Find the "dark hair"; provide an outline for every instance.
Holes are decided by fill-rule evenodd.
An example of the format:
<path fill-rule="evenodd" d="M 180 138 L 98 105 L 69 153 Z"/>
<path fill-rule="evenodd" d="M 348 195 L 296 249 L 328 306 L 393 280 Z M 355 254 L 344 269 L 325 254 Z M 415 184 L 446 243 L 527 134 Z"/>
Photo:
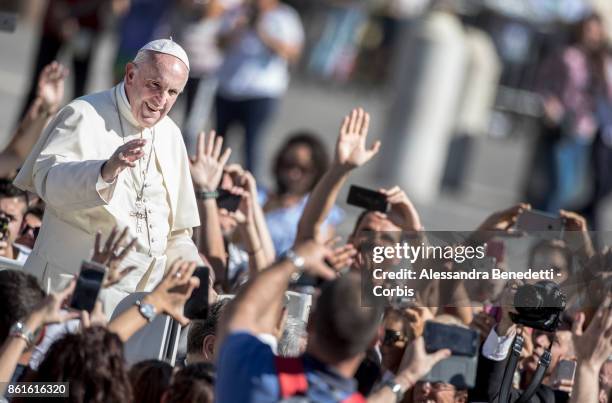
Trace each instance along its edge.
<path fill-rule="evenodd" d="M 116 402 L 132 402 L 132 391 L 123 359 L 123 344 L 118 336 L 103 327 L 96 326 L 82 330 L 84 332 L 73 334 L 67 334 L 53 344 L 31 380 L 35 382 L 70 382 L 68 402 L 97 402 L 101 403 Z"/>
<path fill-rule="evenodd" d="M 0 198 L 9 198 L 18 197 L 22 198 L 27 202 L 27 193 L 13 185 L 12 181 L 8 179 L 4 178 L 0 178 Z"/>
<path fill-rule="evenodd" d="M 359 275 L 355 273 L 350 273 L 333 281 L 327 283 L 323 286 L 314 311 L 311 318 L 317 344 L 331 360 L 340 361 L 348 359 L 366 351 L 375 336 L 383 311 L 379 304 L 372 307 L 363 307 L 361 299 L 361 280 Z"/>
<path fill-rule="evenodd" d="M 15 270 L 2 270 L 0 273 L 0 305 L 3 309 L 0 309 L 0 344 L 4 342 L 8 336 L 10 328 L 15 322 L 26 317 L 40 301 L 44 299 L 45 293 L 38 283 L 36 278 L 30 274 Z"/>
<path fill-rule="evenodd" d="M 214 399 L 215 370 L 213 365 L 208 363 L 196 363 L 188 365 L 176 373 L 166 394 L 166 403 L 212 403 Z"/>
<path fill-rule="evenodd" d="M 606 61 L 609 54 L 609 49 L 604 38 L 601 48 L 591 50 L 586 52 L 586 57 L 588 61 L 588 69 L 592 77 L 591 88 L 604 88 L 608 85 L 606 71 Z M 605 32 L 604 26 L 604 22 L 602 18 L 599 14 L 593 13 L 588 15 L 576 23 L 573 30 L 573 42 L 578 45 L 582 42 L 586 26 L 592 22 L 597 22 Z"/>
<path fill-rule="evenodd" d="M 273 166 L 273 177 L 278 178 L 282 165 L 282 161 L 286 153 L 293 147 L 301 145 L 305 145 L 310 149 L 315 171 L 313 175 L 313 180 L 310 189 L 307 191 L 311 191 L 319 180 L 328 169 L 329 162 L 329 158 L 326 147 L 316 135 L 307 131 L 301 131 L 292 133 L 276 154 Z M 277 187 L 280 187 L 280 185 L 277 180 Z"/>
<path fill-rule="evenodd" d="M 229 301 L 228 299 L 224 299 L 212 304 L 205 320 L 195 320 L 191 323 L 187 338 L 187 353 L 192 354 L 198 354 L 202 352 L 202 347 L 205 337 L 209 335 L 216 335 L 218 322 L 225 307 Z"/>
<path fill-rule="evenodd" d="M 163 394 L 169 387 L 172 375 L 173 369 L 171 365 L 163 361 L 152 359 L 136 363 L 130 369 L 128 374 L 133 392 L 133 403 L 139 403 L 158 402 L 162 399 Z"/>

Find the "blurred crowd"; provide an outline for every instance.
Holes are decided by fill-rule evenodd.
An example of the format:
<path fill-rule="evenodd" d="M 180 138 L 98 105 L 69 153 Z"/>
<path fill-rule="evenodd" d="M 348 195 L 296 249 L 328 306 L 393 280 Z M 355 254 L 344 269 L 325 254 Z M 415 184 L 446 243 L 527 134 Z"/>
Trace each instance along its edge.
<path fill-rule="evenodd" d="M 16 129 L 0 157 L 0 385 L 8 401 L 32 401 L 13 392 L 7 382 L 69 382 L 69 402 L 256 402 L 289 401 L 334 402 L 449 402 L 520 401 L 525 390 L 530 390 L 529 402 L 612 402 L 612 253 L 603 239 L 592 239 L 590 230 L 598 229 L 597 209 L 612 189 L 612 52 L 601 15 L 587 12 L 575 23 L 575 32 L 544 53 L 533 82 L 527 83 L 505 63 L 501 84 L 533 92 L 537 100 L 537 139 L 524 202 L 492 212 L 459 246 L 488 244 L 487 254 L 503 267 L 505 239 L 518 237 L 517 224 L 530 211 L 562 224 L 551 240 L 547 236 L 529 250 L 529 266 L 552 268 L 565 301 L 553 326 L 517 320 L 516 295 L 528 281 L 430 281 L 413 284 L 417 295 L 409 302 L 390 297 L 383 305 L 363 306 L 362 276 L 371 277 L 373 248 L 403 242 L 425 245 L 432 242 L 404 184 L 373 189 L 388 207 L 385 211 L 363 208 L 346 235 L 337 229 L 347 216 L 337 200 L 351 174 L 376 160 L 382 145 L 394 148 L 394 138 L 371 139 L 369 114 L 359 106 L 338 119 L 338 133 L 316 133 L 309 129 L 287 134 L 283 145 L 271 156 L 259 151 L 262 136 L 289 85 L 290 74 L 299 63 L 301 73 L 343 83 L 366 76 L 397 82 L 401 70 L 391 68 L 405 34 L 428 25 L 422 21 L 437 13 L 486 29 L 482 19 L 462 16 L 446 2 L 412 1 L 332 1 L 324 2 L 264 0 L 116 0 L 50 1 L 45 12 L 31 85 Z M 12 181 L 28 157 L 45 145 L 45 127 L 73 127 L 79 122 L 58 120 L 74 104 L 64 105 L 66 77 L 74 76 L 74 98 L 84 95 L 93 52 L 110 14 L 115 20 L 118 43 L 113 72 L 115 84 L 127 80 L 133 66 L 144 45 L 155 38 L 170 37 L 184 48 L 189 58 L 183 91 L 187 111 L 181 128 L 189 159 L 184 162 L 195 188 L 181 189 L 196 201 L 200 225 L 188 233 L 210 274 L 207 281 L 197 277 L 195 261 L 173 260 L 151 290 L 111 311 L 98 300 L 92 310 L 67 309 L 78 283 L 70 277 L 61 287 L 50 287 L 22 269 L 34 249 L 39 233 L 60 208 L 44 197 L 18 188 Z M 92 261 L 107 268 L 101 288 L 110 290 L 139 268 L 124 263 L 138 236 L 132 228 L 97 228 L 94 214 L 87 232 L 96 238 L 88 251 Z M 426 328 L 432 324 L 473 332 L 478 343 L 474 357 L 456 377 L 436 378 L 442 367 L 456 368 L 455 345 L 429 350 Z M 155 316 L 170 318 L 180 330 L 174 355 L 161 357 L 157 340 L 167 330 L 154 326 Z M 244 164 L 230 164 L 224 137 L 235 124 L 243 128 L 245 143 Z M 452 187 L 465 159 L 465 142 L 455 139 L 446 180 Z M 184 306 L 198 290 L 205 289 L 208 307 L 206 317 L 188 318 Z M 425 257 L 421 263 L 441 272 L 463 270 L 455 261 Z M 262 165 L 272 167 L 274 186 L 264 189 L 254 173 Z M 61 48 L 71 47 L 72 63 L 69 68 L 55 61 Z M 508 393 L 502 393 L 506 367 L 516 357 Z M 333 150 L 325 146 L 323 135 L 336 138 Z M 451 20 L 438 20 L 430 26 L 443 27 Z M 148 349 L 146 359 L 136 354 Z"/>

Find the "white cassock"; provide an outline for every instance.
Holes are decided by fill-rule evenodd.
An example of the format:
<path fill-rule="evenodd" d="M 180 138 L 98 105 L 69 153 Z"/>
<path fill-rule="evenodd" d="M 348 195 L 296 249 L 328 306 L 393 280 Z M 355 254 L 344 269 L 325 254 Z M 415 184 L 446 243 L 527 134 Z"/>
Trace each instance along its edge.
<path fill-rule="evenodd" d="M 135 251 L 129 253 L 121 266 L 137 265 L 137 269 L 115 286 L 100 293 L 106 312 L 109 316 L 117 303 L 130 292 L 151 290 L 161 279 L 167 266 L 178 257 L 203 263 L 191 238 L 192 228 L 200 225 L 198 211 L 188 164 L 188 158 L 180 130 L 167 115 L 152 128 L 142 129 L 132 115 L 123 84 L 109 90 L 85 96 L 73 101 L 63 108 L 45 130 L 14 181 L 16 186 L 39 195 L 47 203 L 42 226 L 33 250 L 23 268 L 38 277 L 45 288 L 54 291 L 65 284 L 70 275 L 77 274 L 82 261 L 91 258 L 96 231 L 100 230 L 105 240 L 114 226 L 129 228 L 129 237 L 138 237 Z M 142 137 L 146 139 L 145 156 L 138 161 L 136 167 L 123 170 L 113 184 L 107 184 L 100 175 L 102 165 L 123 143 Z M 142 194 L 141 201 L 137 202 L 137 196 Z"/>

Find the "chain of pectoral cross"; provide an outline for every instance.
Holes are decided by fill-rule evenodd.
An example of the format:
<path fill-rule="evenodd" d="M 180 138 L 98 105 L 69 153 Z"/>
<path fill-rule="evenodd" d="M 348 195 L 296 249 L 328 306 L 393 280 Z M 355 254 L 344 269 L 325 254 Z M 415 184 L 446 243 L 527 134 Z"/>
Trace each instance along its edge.
<path fill-rule="evenodd" d="M 137 176 L 133 174 L 133 169 L 130 169 L 133 185 L 136 192 L 136 200 L 135 204 L 136 210 L 129 213 L 130 216 L 136 218 L 136 233 L 142 233 L 143 220 L 145 225 L 148 225 L 148 215 L 144 199 L 144 190 L 146 186 L 146 178 L 148 174 L 152 155 L 154 151 L 155 129 L 151 127 L 152 136 L 149 153 L 146 165 L 145 171 L 142 171 L 142 158 L 138 162 L 138 166 L 142 182 L 139 190 L 137 186 Z M 119 109 L 119 103 L 116 92 L 115 94 L 116 108 L 122 136 L 123 144 L 125 144 L 125 133 L 121 116 Z M 141 140 L 143 137 L 143 133 L 141 130 L 140 134 Z"/>
<path fill-rule="evenodd" d="M 142 233 L 143 220 L 145 226 L 148 225 L 148 215 L 144 199 L 144 190 L 146 186 L 146 181 L 154 148 L 153 143 L 155 139 L 155 132 L 152 128 L 152 137 L 148 159 L 146 165 L 145 171 L 142 171 L 141 159 L 139 162 L 139 169 L 142 183 L 139 190 L 135 180 L 133 180 L 135 191 L 136 189 L 136 199 L 135 203 L 136 211 L 131 212 L 130 215 L 136 218 L 136 233 Z M 141 139 L 142 137 L 142 131 L 141 133 Z M 132 175 L 134 179 L 134 175 Z"/>

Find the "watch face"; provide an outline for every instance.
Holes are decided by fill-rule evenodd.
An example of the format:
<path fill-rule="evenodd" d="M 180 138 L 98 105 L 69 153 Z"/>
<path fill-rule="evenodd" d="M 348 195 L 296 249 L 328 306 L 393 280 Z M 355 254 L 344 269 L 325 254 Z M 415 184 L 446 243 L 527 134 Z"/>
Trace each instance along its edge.
<path fill-rule="evenodd" d="M 148 304 L 142 304 L 140 308 L 141 313 L 147 318 L 150 320 L 155 316 L 155 311 L 152 305 Z"/>

